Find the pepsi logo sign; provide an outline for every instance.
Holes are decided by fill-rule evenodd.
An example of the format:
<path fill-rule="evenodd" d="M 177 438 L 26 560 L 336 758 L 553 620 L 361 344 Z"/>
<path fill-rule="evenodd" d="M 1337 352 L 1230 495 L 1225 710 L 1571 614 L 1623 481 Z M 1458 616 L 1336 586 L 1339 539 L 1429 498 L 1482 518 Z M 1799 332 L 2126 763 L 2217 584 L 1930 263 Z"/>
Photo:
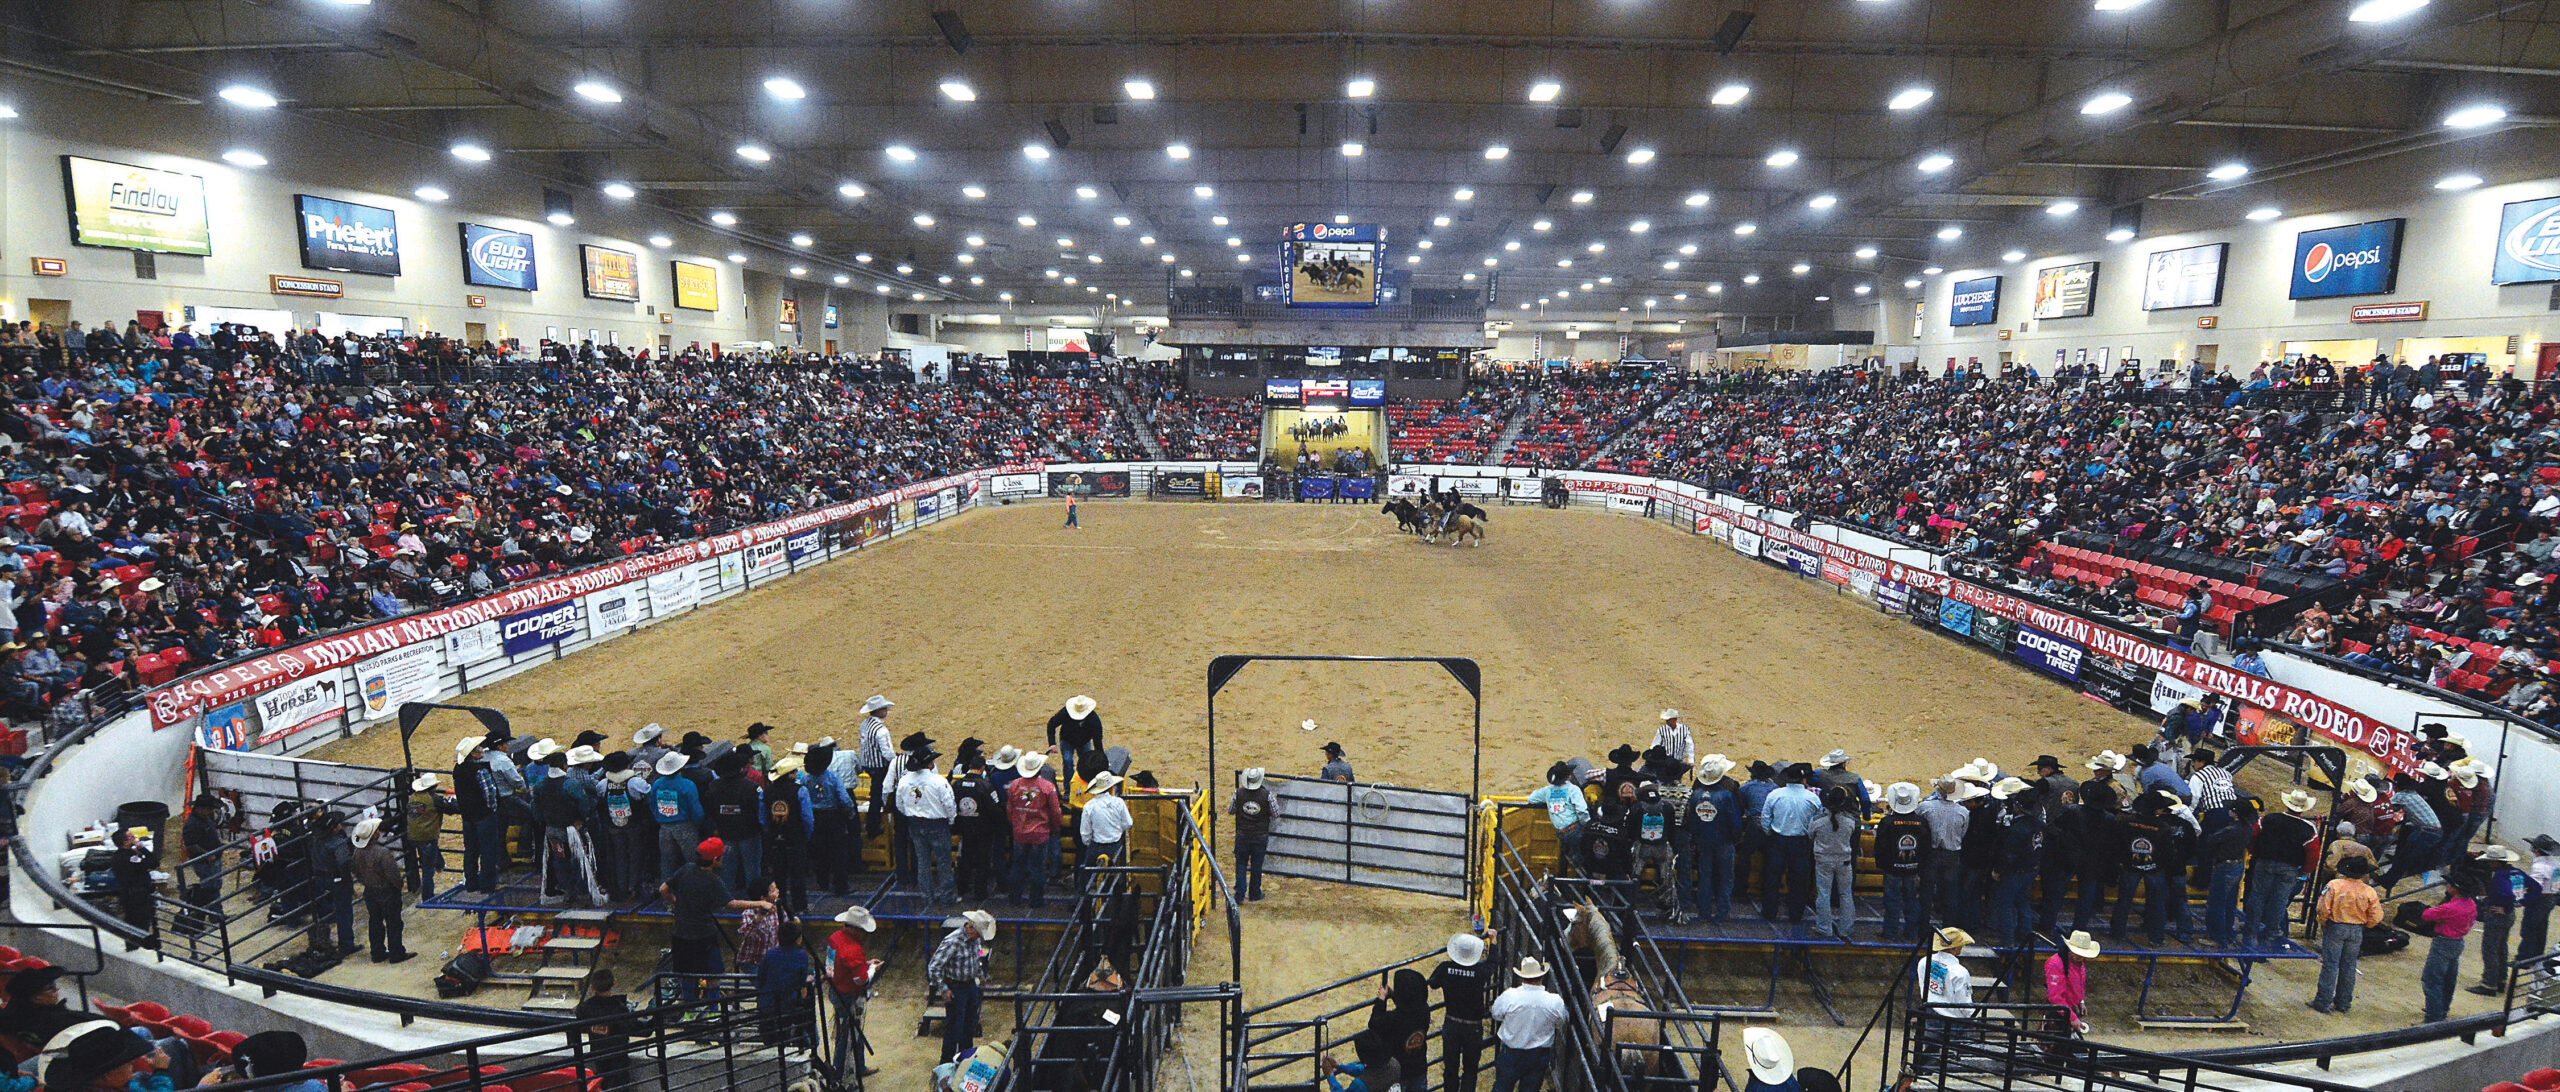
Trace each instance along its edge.
<path fill-rule="evenodd" d="M 2384 261 L 2383 248 L 2380 243 L 2363 250 L 2340 252 L 2326 242 L 2314 243 L 2304 257 L 2302 275 L 2308 281 L 2315 283 L 2325 280 L 2332 272 L 2376 265 Z"/>

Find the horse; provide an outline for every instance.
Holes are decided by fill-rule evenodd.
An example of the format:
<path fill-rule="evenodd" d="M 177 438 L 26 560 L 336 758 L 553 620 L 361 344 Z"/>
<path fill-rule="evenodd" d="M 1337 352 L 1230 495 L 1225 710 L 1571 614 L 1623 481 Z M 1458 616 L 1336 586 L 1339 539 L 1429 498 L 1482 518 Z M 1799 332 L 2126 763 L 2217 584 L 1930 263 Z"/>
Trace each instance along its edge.
<path fill-rule="evenodd" d="M 1593 986 L 1589 1000 L 1616 1048 L 1615 1055 L 1620 1074 L 1641 1080 L 1651 1077 L 1655 1060 L 1661 1056 L 1662 1030 L 1659 1019 L 1650 1017 L 1607 1018 L 1611 1010 L 1652 1011 L 1654 1006 L 1628 972 L 1612 926 L 1594 902 L 1584 898 L 1568 911 L 1571 920 L 1566 933 L 1567 946 Z"/>
<path fill-rule="evenodd" d="M 1399 532 L 1420 535 L 1427 529 L 1426 518 L 1421 508 L 1411 500 L 1399 498 L 1382 506 L 1381 513 L 1396 516 L 1399 524 Z"/>
<path fill-rule="evenodd" d="M 1481 545 L 1485 538 L 1485 525 L 1483 521 L 1464 515 L 1456 515 L 1445 524 L 1425 531 L 1425 540 L 1437 546 L 1445 539 L 1449 545 L 1464 545 L 1470 537 L 1476 545 Z"/>

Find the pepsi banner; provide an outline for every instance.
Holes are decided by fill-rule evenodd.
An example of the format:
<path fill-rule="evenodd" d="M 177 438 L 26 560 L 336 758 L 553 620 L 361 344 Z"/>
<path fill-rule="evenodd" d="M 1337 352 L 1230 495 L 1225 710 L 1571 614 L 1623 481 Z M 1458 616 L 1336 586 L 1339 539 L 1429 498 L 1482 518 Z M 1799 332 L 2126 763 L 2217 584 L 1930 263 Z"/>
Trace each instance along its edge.
<path fill-rule="evenodd" d="M 533 237 L 527 233 L 467 223 L 459 225 L 463 258 L 464 281 L 471 286 L 513 289 L 531 292 L 538 287 Z"/>
<path fill-rule="evenodd" d="M 2404 219 L 2395 218 L 2299 233 L 2294 255 L 2290 299 L 2297 300 L 2380 294 L 2394 292 Z"/>
<path fill-rule="evenodd" d="M 299 229 L 301 261 L 304 268 L 397 277 L 402 274 L 396 218 L 393 210 L 308 195 L 296 195 L 296 216 Z"/>
<path fill-rule="evenodd" d="M 2012 652 L 2019 659 L 2057 677 L 2076 681 L 2079 677 L 2084 651 L 2079 645 L 2033 627 L 2020 626 L 2017 631 Z"/>
<path fill-rule="evenodd" d="M 1385 404 L 1384 380 L 1365 380 L 1355 379 L 1349 381 L 1348 404 L 1352 406 L 1377 406 Z"/>
<path fill-rule="evenodd" d="M 1952 298 L 1949 323 L 1951 327 L 1986 325 L 1996 322 L 2002 278 L 1993 276 L 1955 282 L 1952 288 Z"/>
<path fill-rule="evenodd" d="M 2503 207 L 2492 271 L 2492 284 L 2503 285 L 2560 281 L 2560 196 L 2509 203 Z"/>
<path fill-rule="evenodd" d="M 500 621 L 503 653 L 511 657 L 559 642 L 579 632 L 583 622 L 583 599 L 570 599 L 549 607 L 506 616 Z"/>

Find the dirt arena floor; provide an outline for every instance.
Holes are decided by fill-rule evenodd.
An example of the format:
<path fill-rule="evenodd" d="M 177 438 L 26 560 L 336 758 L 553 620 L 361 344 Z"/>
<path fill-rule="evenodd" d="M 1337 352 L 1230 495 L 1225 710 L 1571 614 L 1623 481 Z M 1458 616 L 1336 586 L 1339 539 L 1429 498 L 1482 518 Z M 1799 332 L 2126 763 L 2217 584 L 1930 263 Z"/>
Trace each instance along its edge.
<path fill-rule="evenodd" d="M 1040 503 L 976 512 L 471 695 L 506 711 L 520 732 L 566 738 L 591 727 L 620 739 L 647 721 L 728 739 L 758 719 L 778 726 L 777 742 L 852 737 L 861 699 L 878 691 L 898 701 L 893 731 L 928 731 L 947 755 L 964 736 L 1028 746 L 1067 696 L 1096 696 L 1108 738 L 1173 787 L 1206 778 L 1204 680 L 1208 659 L 1223 652 L 1471 656 L 1484 666 L 1483 790 L 1527 792 L 1552 760 L 1646 742 L 1661 707 L 1679 707 L 1707 753 L 1797 761 L 1843 746 L 1870 779 L 1923 781 L 1979 755 L 2013 768 L 2046 751 L 2072 759 L 2147 739 L 2150 725 L 1879 611 L 1825 583 L 1798 579 L 1658 522 L 1584 511 L 1501 508 L 1481 548 L 1433 548 L 1401 534 L 1371 505 L 1087 503 L 1080 532 L 1061 529 L 1061 508 Z M 1323 741 L 1341 740 L 1362 780 L 1467 790 L 1470 718 L 1463 692 L 1435 665 L 1255 665 L 1221 694 L 1218 765 L 1313 775 Z M 1440 945 L 1467 917 L 1456 901 L 1281 879 L 1244 913 L 1248 1001 L 1287 995 Z M 2367 960 L 2355 1017 L 2326 1019 L 2305 1012 L 2316 962 L 2261 968 L 2239 1031 L 2140 1036 L 2129 1013 L 2140 972 L 2104 967 L 2092 980 L 2099 1037 L 2172 1047 L 2347 1034 L 2415 1023 L 2419 953 Z M 924 937 L 905 939 L 870 1024 L 890 1074 L 929 1064 L 930 1040 L 911 1039 Z M 1858 1029 L 1833 1030 L 1800 981 L 1779 994 L 1804 1064 L 1834 1064 Z M 1823 964 L 1853 1025 L 1874 1010 L 1884 967 L 1864 960 Z M 2229 993 L 2220 970 L 2163 968 L 2161 996 L 2191 1011 Z M 1721 976 L 1692 961 L 1694 1001 L 1755 1004 L 1764 988 L 1756 970 Z M 318 758 L 396 767 L 397 736 L 382 731 L 328 745 Z M 1224 939 L 1204 932 L 1192 981 L 1229 979 Z M 412 928 L 423 952 L 461 928 L 460 914 Z M 404 988 L 361 961 L 330 979 L 386 988 Z M 633 982 L 655 955 L 638 944 L 622 958 Z M 2455 1014 L 2479 1011 L 2488 1000 L 2458 993 Z M 421 739 L 421 755 L 451 742 Z"/>

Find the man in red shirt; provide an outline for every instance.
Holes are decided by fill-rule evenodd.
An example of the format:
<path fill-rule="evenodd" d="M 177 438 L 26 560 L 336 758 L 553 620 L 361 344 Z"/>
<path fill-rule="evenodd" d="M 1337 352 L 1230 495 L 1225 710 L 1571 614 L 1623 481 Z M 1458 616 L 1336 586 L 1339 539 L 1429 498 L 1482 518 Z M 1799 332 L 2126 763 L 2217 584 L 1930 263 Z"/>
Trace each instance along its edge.
<path fill-rule="evenodd" d="M 1048 761 L 1048 753 L 1035 751 L 1022 754 L 1015 767 L 1020 776 L 1005 787 L 1005 813 L 1012 832 L 1013 850 L 1009 888 L 1013 900 L 1037 908 L 1044 906 L 1049 872 L 1056 857 L 1056 833 L 1063 811 L 1056 784 L 1041 774 Z"/>
<path fill-rule="evenodd" d="M 879 1072 L 863 1061 L 870 1049 L 860 1026 L 872 977 L 879 964 L 868 959 L 859 935 L 876 929 L 876 921 L 867 909 L 854 905 L 834 918 L 843 926 L 830 937 L 827 982 L 835 1008 L 832 1058 L 840 1073 L 856 1070 L 866 1078 Z"/>

